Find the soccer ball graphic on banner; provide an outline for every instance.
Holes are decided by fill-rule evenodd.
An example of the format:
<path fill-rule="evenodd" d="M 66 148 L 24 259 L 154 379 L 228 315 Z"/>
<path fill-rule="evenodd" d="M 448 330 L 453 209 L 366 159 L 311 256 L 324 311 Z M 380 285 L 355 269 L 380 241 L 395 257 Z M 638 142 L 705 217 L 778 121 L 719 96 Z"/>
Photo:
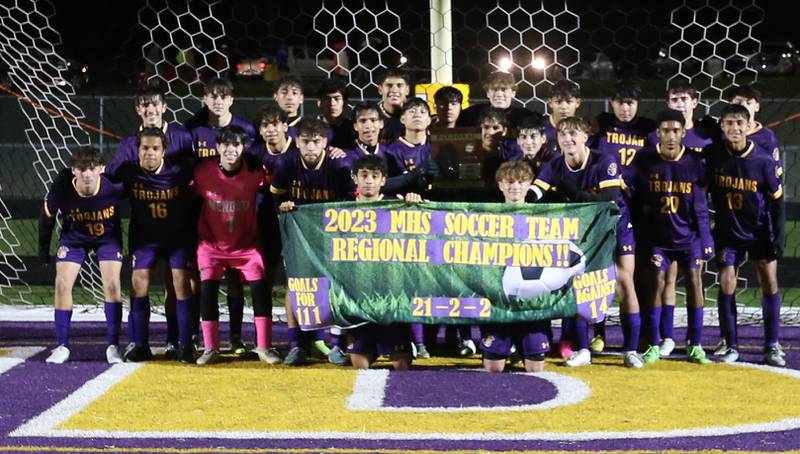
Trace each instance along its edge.
<path fill-rule="evenodd" d="M 568 267 L 549 267 L 507 266 L 504 271 L 502 281 L 504 292 L 508 298 L 515 297 L 519 299 L 529 299 L 558 290 L 569 283 L 572 277 L 584 272 L 586 264 L 586 259 L 582 250 L 570 240 L 527 240 L 523 243 L 562 244 L 569 245 Z"/>

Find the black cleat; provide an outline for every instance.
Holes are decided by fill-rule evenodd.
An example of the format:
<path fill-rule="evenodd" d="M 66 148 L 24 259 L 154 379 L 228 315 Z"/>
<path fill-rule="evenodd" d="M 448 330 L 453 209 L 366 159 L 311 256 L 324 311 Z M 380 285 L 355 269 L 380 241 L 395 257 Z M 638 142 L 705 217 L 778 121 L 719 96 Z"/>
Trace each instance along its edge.
<path fill-rule="evenodd" d="M 136 346 L 130 347 L 126 350 L 124 356 L 124 360 L 127 362 L 139 362 L 151 360 L 153 356 L 151 349 L 148 347 L 140 346 Z"/>

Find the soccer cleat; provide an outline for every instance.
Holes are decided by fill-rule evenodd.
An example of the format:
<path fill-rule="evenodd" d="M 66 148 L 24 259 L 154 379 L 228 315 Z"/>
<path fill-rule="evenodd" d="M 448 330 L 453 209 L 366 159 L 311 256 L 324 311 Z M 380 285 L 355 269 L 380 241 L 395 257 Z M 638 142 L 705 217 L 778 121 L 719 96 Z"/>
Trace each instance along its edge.
<path fill-rule="evenodd" d="M 288 353 L 284 359 L 283 364 L 290 366 L 299 366 L 305 363 L 307 355 L 306 351 L 300 347 L 293 347 Z"/>
<path fill-rule="evenodd" d="M 643 359 L 646 364 L 651 364 L 656 362 L 660 360 L 661 355 L 659 346 L 655 345 L 650 345 L 642 356 Z"/>
<path fill-rule="evenodd" d="M 115 345 L 109 345 L 106 350 L 106 356 L 108 364 L 119 364 L 124 362 L 124 361 L 117 346 Z"/>
<path fill-rule="evenodd" d="M 202 335 L 196 334 L 192 336 L 192 343 L 193 341 L 195 351 L 201 352 L 204 351 L 204 343 Z"/>
<path fill-rule="evenodd" d="M 254 348 L 251 352 L 255 353 L 258 357 L 260 361 L 265 362 L 272 365 L 279 364 L 283 361 L 282 360 L 276 348 L 263 349 L 259 348 Z"/>
<path fill-rule="evenodd" d="M 719 362 L 726 363 L 731 363 L 736 362 L 739 358 L 739 353 L 737 349 L 731 347 L 726 349 L 726 352 L 722 355 L 717 355 L 721 357 Z"/>
<path fill-rule="evenodd" d="M 153 355 L 151 349 L 148 347 L 141 346 L 129 345 L 124 354 L 124 360 L 127 362 L 139 362 L 146 361 L 152 359 Z"/>
<path fill-rule="evenodd" d="M 212 350 L 207 350 L 196 360 L 196 364 L 200 366 L 209 365 L 214 364 L 219 362 L 221 358 L 221 353 L 215 349 L 210 349 Z"/>
<path fill-rule="evenodd" d="M 591 364 L 591 352 L 587 349 L 580 349 L 572 354 L 570 358 L 565 361 L 566 365 L 570 367 L 577 367 Z"/>
<path fill-rule="evenodd" d="M 605 347 L 605 342 L 603 337 L 599 335 L 595 335 L 590 342 L 590 347 L 591 352 L 595 353 L 599 353 L 603 351 Z"/>
<path fill-rule="evenodd" d="M 776 343 L 774 347 L 775 348 L 777 349 L 779 354 L 781 357 L 785 357 L 786 355 L 785 351 L 783 351 L 782 346 L 779 344 L 781 343 Z"/>
<path fill-rule="evenodd" d="M 568 359 L 572 357 L 574 353 L 571 342 L 567 340 L 560 340 L 559 343 L 559 350 L 560 354 L 563 359 Z"/>
<path fill-rule="evenodd" d="M 46 363 L 58 364 L 62 364 L 68 361 L 70 357 L 70 350 L 66 346 L 60 345 L 52 350 L 51 353 L 46 360 Z"/>
<path fill-rule="evenodd" d="M 337 346 L 334 346 L 327 355 L 327 361 L 335 365 L 341 366 L 345 366 L 350 363 L 350 359 L 348 355 L 344 352 Z"/>
<path fill-rule="evenodd" d="M 705 352 L 701 346 L 697 345 L 690 345 L 687 351 L 687 358 L 689 362 L 697 364 L 710 364 L 712 361 L 707 358 Z"/>
<path fill-rule="evenodd" d="M 637 352 L 633 351 L 623 352 L 623 363 L 626 368 L 630 368 L 639 369 L 643 368 L 644 362 L 641 356 Z"/>
<path fill-rule="evenodd" d="M 459 346 L 459 355 L 462 357 L 470 357 L 477 353 L 477 349 L 475 344 L 472 339 L 462 340 Z"/>
<path fill-rule="evenodd" d="M 172 342 L 167 342 L 164 348 L 164 355 L 165 359 L 169 359 L 171 360 L 178 359 L 179 355 L 179 346 Z"/>
<path fill-rule="evenodd" d="M 669 338 L 664 338 L 659 347 L 660 356 L 665 357 L 669 356 L 673 351 L 675 347 L 675 343 L 673 339 Z"/>
<path fill-rule="evenodd" d="M 714 356 L 721 356 L 725 355 L 728 351 L 728 349 L 725 338 L 719 341 L 719 342 L 715 348 L 714 352 L 713 353 Z"/>
<path fill-rule="evenodd" d="M 230 353 L 236 356 L 241 357 L 247 355 L 248 351 L 245 345 L 239 337 L 232 337 L 230 340 Z"/>
<path fill-rule="evenodd" d="M 416 358 L 420 358 L 425 359 L 431 358 L 431 356 L 426 347 L 424 343 L 417 343 L 416 345 L 415 343 L 416 351 Z"/>
<path fill-rule="evenodd" d="M 180 353 L 176 356 L 180 363 L 184 363 L 191 364 L 196 362 L 195 357 L 195 350 L 193 345 L 189 345 L 188 347 L 180 349 Z"/>
<path fill-rule="evenodd" d="M 767 364 L 772 366 L 781 367 L 785 367 L 786 363 L 780 347 L 776 346 L 766 350 L 764 359 Z"/>

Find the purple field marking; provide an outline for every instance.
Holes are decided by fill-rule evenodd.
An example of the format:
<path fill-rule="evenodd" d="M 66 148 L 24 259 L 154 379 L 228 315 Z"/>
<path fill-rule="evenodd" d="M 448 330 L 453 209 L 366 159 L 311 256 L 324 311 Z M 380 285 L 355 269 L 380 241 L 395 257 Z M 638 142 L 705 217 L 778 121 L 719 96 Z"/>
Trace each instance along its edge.
<path fill-rule="evenodd" d="M 641 450 L 664 449 L 689 450 L 711 449 L 728 450 L 779 451 L 800 449 L 800 429 L 793 430 L 736 435 L 655 439 L 600 440 L 567 442 L 555 441 L 385 440 L 364 440 L 325 438 L 260 439 L 240 440 L 214 438 L 202 439 L 90 439 L 31 437 L 17 438 L 4 436 L 10 431 L 64 398 L 87 380 L 105 370 L 109 366 L 102 362 L 102 333 L 87 336 L 83 330 L 98 333 L 101 323 L 75 323 L 76 337 L 83 341 L 73 345 L 77 359 L 84 359 L 60 367 L 56 375 L 43 362 L 46 351 L 0 376 L 0 390 L 16 389 L 16 395 L 9 400 L 7 391 L 0 403 L 0 452 L 6 446 L 51 446 L 97 448 L 158 448 L 163 447 L 208 449 L 210 453 L 219 447 L 238 449 L 330 449 L 356 448 L 366 450 L 389 449 L 410 450 L 537 450 Z M 0 346 L 30 345 L 39 340 L 38 345 L 52 346 L 51 323 L 16 323 L 0 322 Z M 759 349 L 762 333 L 762 327 L 744 326 L 739 329 L 743 360 L 760 363 L 763 356 Z M 800 327 L 783 327 L 780 340 L 787 349 L 787 366 L 800 370 Z M 621 345 L 621 333 L 618 327 L 609 326 L 607 330 L 608 343 L 612 346 Z M 714 345 L 717 340 L 717 327 L 709 327 L 706 331 L 705 345 Z M 285 338 L 285 325 L 276 323 L 276 337 Z M 679 328 L 676 332 L 676 339 L 680 344 L 685 336 L 685 329 Z M 154 332 L 163 332 L 163 324 L 154 324 Z M 251 335 L 249 327 L 245 335 Z"/>

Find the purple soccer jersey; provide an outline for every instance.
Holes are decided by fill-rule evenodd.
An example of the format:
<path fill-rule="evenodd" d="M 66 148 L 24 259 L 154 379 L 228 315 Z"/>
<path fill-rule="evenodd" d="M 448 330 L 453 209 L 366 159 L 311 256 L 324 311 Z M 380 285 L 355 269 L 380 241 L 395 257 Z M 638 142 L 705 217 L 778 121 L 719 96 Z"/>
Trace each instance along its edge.
<path fill-rule="evenodd" d="M 188 130 L 182 125 L 175 123 L 167 124 L 165 121 L 162 127 L 168 142 L 165 152 L 165 157 L 177 157 L 181 159 L 192 157 L 194 156 L 193 143 L 192 137 Z M 110 174 L 114 174 L 119 167 L 125 162 L 134 161 L 139 161 L 137 144 L 138 132 L 125 137 L 119 144 L 118 150 L 111 163 L 106 165 L 105 173 Z"/>
<path fill-rule="evenodd" d="M 294 140 L 292 137 L 288 137 L 283 150 L 271 150 L 265 142 L 259 139 L 248 148 L 246 152 L 247 153 L 254 156 L 259 159 L 266 168 L 272 174 L 279 159 L 285 154 L 291 150 L 296 150 L 296 145 Z"/>
<path fill-rule="evenodd" d="M 613 187 L 621 187 L 622 183 L 618 164 L 615 156 L 602 154 L 592 149 L 583 166 L 577 169 L 570 168 L 565 157 L 558 157 L 546 163 L 533 183 L 544 191 L 554 191 L 558 189 L 553 183 L 557 181 L 569 181 L 574 183 L 579 190 L 596 193 L 603 189 Z"/>
<path fill-rule="evenodd" d="M 756 144 L 759 150 L 766 151 L 775 160 L 779 178 L 782 177 L 784 172 L 781 153 L 777 136 L 770 128 L 765 127 L 759 123 L 756 123 L 756 127 L 747 133 L 747 139 Z"/>
<path fill-rule="evenodd" d="M 744 151 L 738 153 L 731 150 L 726 141 L 707 146 L 704 151 L 708 170 L 709 190 L 715 210 L 715 238 L 718 242 L 718 248 L 757 240 L 770 241 L 774 238 L 770 222 L 769 202 L 783 197 L 783 190 L 775 161 L 771 157 L 768 151 L 761 149 L 752 142 L 748 141 Z"/>
<path fill-rule="evenodd" d="M 208 123 L 208 113 L 206 109 L 203 109 L 189 120 L 185 125 L 191 135 L 195 152 L 198 159 L 210 159 L 217 157 L 216 142 L 216 138 L 219 128 L 212 126 Z M 256 136 L 256 132 L 252 124 L 233 115 L 229 125 L 234 125 L 242 127 L 248 134 L 250 138 L 249 142 L 245 146 L 245 150 L 251 145 Z"/>
<path fill-rule="evenodd" d="M 424 161 L 431 159 L 431 146 L 429 142 L 418 144 L 413 144 L 401 137 L 387 147 L 385 152 L 389 169 L 389 176 L 395 176 L 415 169 Z"/>
<path fill-rule="evenodd" d="M 127 162 L 118 170 L 118 176 L 125 186 L 131 205 L 131 219 L 130 226 L 131 250 L 148 243 L 168 244 L 194 238 L 197 223 L 193 203 L 193 192 L 189 185 L 193 179 L 193 168 L 192 161 L 187 159 L 165 159 L 155 172 L 144 171 L 137 162 Z"/>
<path fill-rule="evenodd" d="M 287 120 L 288 129 L 287 130 L 287 137 L 292 137 L 290 138 L 296 139 L 297 135 L 296 126 L 301 120 L 302 116 L 298 115 L 296 116 L 288 117 Z"/>
<path fill-rule="evenodd" d="M 642 221 L 647 228 L 649 242 L 654 246 L 665 248 L 687 249 L 700 239 L 702 231 L 709 232 L 705 190 L 701 189 L 705 184 L 705 163 L 701 155 L 688 150 L 684 146 L 675 160 L 665 159 L 658 151 L 658 146 L 643 148 L 638 152 L 631 168 L 632 172 L 631 184 L 634 192 L 634 200 L 641 205 L 644 216 Z M 706 212 L 698 215 L 697 210 L 706 207 Z"/>
<path fill-rule="evenodd" d="M 349 168 L 346 159 L 333 160 L 329 158 L 326 150 L 315 167 L 308 167 L 302 159 L 299 150 L 293 149 L 283 155 L 276 163 L 276 168 L 272 176 L 270 189 L 271 193 L 281 196 L 286 196 L 296 204 L 318 203 L 345 199 L 351 190 L 352 186 Z"/>
<path fill-rule="evenodd" d="M 63 259 L 66 253 L 63 246 L 90 249 L 98 249 L 106 245 L 121 246 L 121 228 L 119 212 L 119 202 L 124 196 L 123 185 L 113 182 L 104 175 L 100 176 L 95 192 L 89 196 L 82 196 L 77 191 L 71 169 L 67 168 L 61 171 L 57 176 L 45 198 L 44 209 L 47 216 L 53 218 L 60 210 L 62 218 L 62 226 L 57 257 Z"/>
<path fill-rule="evenodd" d="M 597 118 L 598 132 L 589 139 L 588 146 L 603 153 L 616 155 L 620 164 L 624 181 L 629 182 L 629 169 L 637 152 L 645 146 L 649 134 L 655 130 L 655 123 L 650 119 L 638 117 L 631 122 L 621 122 L 611 113 L 601 113 Z"/>
<path fill-rule="evenodd" d="M 352 167 L 353 163 L 359 158 L 363 156 L 372 155 L 378 156 L 386 162 L 388 158 L 386 154 L 387 146 L 380 143 L 374 146 L 370 146 L 362 143 L 360 141 L 356 141 L 355 145 L 356 146 L 344 149 L 344 150 L 348 157 L 344 158 L 349 160 L 349 166 Z"/>

